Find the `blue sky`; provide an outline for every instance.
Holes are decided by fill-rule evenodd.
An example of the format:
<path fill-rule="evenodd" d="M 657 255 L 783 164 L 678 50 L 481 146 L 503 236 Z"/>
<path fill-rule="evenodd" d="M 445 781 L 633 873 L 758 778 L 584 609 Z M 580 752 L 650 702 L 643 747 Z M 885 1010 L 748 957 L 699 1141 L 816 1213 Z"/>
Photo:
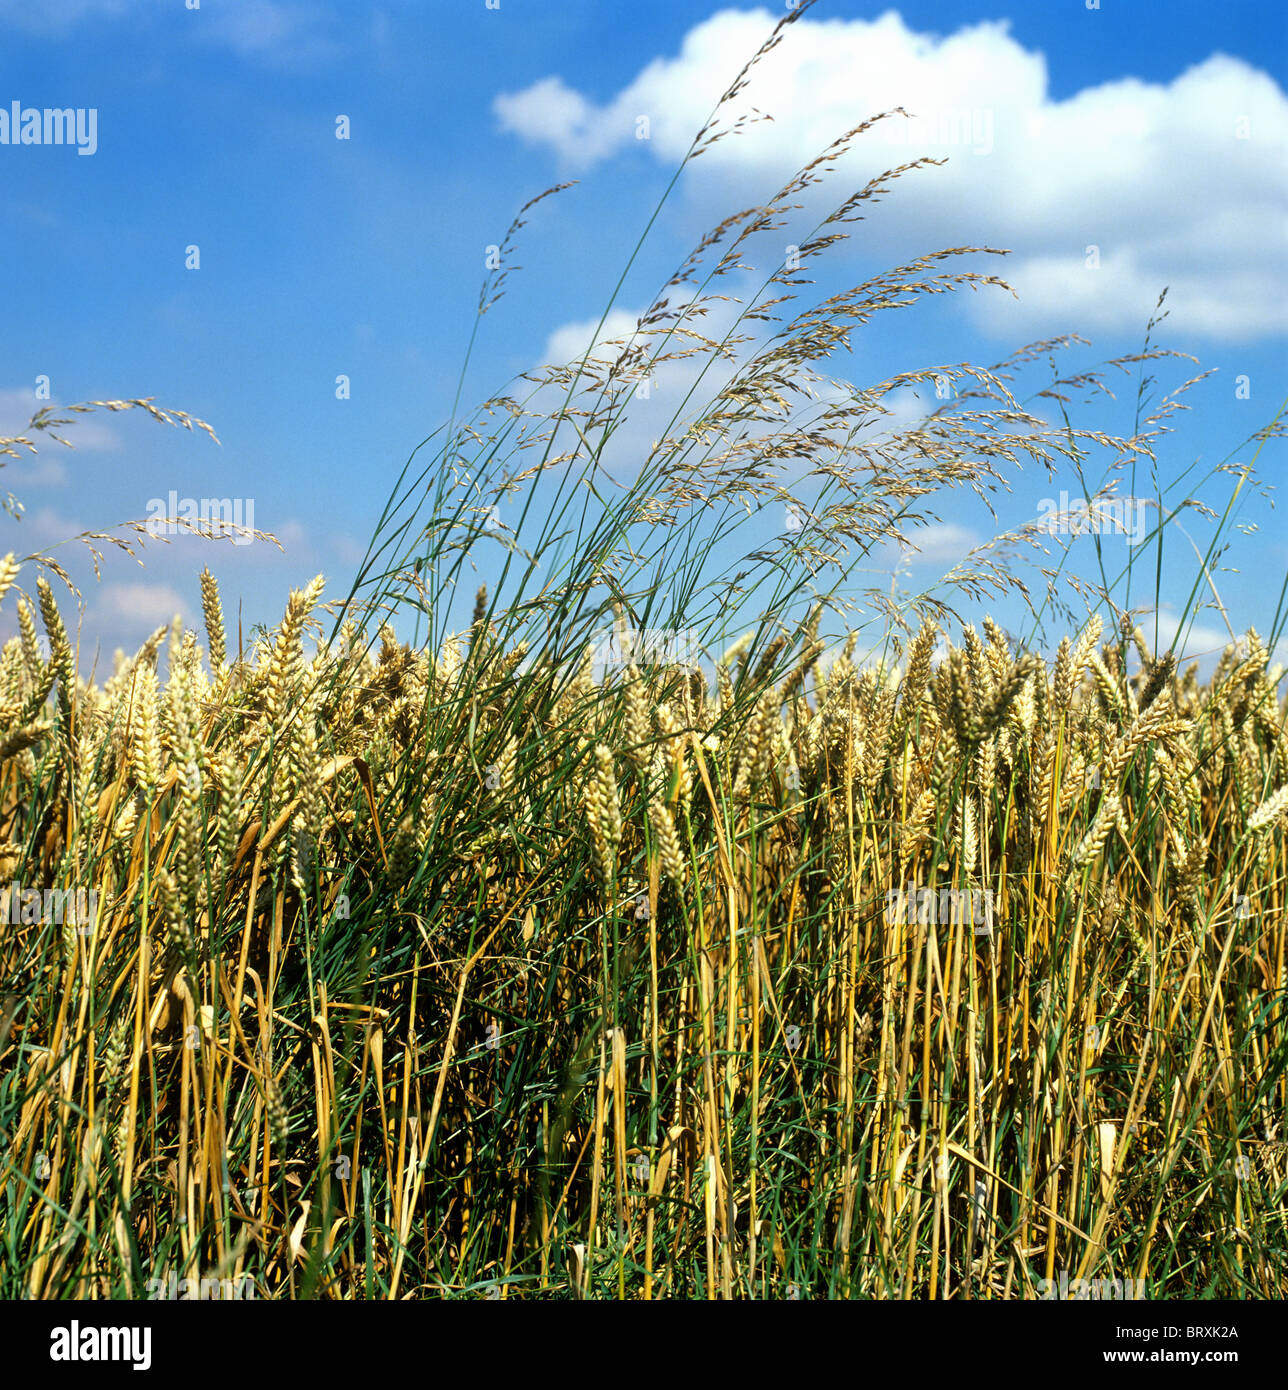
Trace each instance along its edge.
<path fill-rule="evenodd" d="M 126 414 L 87 415 L 30 461 L 9 460 L 0 484 L 25 505 L 21 522 L 0 515 L 0 552 L 45 550 L 72 534 L 146 516 L 153 498 L 253 498 L 255 526 L 275 532 L 286 551 L 184 539 L 106 558 L 101 583 L 67 546 L 55 550 L 85 587 L 84 653 L 134 646 L 176 611 L 199 618 L 198 570 L 207 563 L 247 625 L 279 616 L 289 589 L 324 571 L 330 597 L 343 593 L 408 452 L 446 418 L 473 322 L 486 255 L 525 200 L 561 179 L 578 184 L 532 210 L 505 298 L 485 317 L 464 400 L 481 401 L 558 352 L 578 351 L 697 126 L 784 9 L 663 0 L 645 7 L 578 0 L 462 0 L 366 5 L 287 0 L 61 0 L 50 6 L 0 0 L 0 107 L 95 109 L 97 149 L 0 143 L 0 228 L 7 330 L 0 348 L 0 434 L 19 434 L 47 378 L 52 404 L 144 396 L 212 422 L 222 444 Z M 911 255 L 971 243 L 1011 249 L 997 271 L 1020 291 L 947 297 L 877 319 L 829 369 L 862 385 L 933 363 L 992 362 L 1031 340 L 1076 331 L 1094 344 L 1067 360 L 1087 367 L 1138 348 L 1157 293 L 1171 286 L 1161 341 L 1218 370 L 1192 393 L 1160 455 L 1165 474 L 1230 458 L 1285 399 L 1287 109 L 1285 24 L 1263 3 L 911 3 L 895 7 L 821 0 L 759 70 L 745 99 L 775 117 L 696 160 L 681 178 L 617 303 L 630 322 L 700 235 L 729 211 L 762 201 L 836 134 L 886 106 L 974 113 L 969 139 L 919 127 L 927 143 L 899 151 L 949 159 L 900 183 L 816 273 L 819 297 Z M 1216 584 L 1236 627 L 1268 627 L 1288 563 L 1279 515 L 1249 489 L 1239 518 L 1262 529 L 1240 540 Z M 925 585 L 994 528 L 958 497 L 947 499 L 912 577 Z M 1029 476 L 1000 505 L 1004 525 L 1027 520 L 1061 486 Z M 1135 385 L 1123 376 L 1118 400 L 1080 414 L 1087 427 L 1127 433 Z M 1164 616 L 1187 596 L 1197 562 L 1181 548 L 1164 584 Z M 832 184 L 837 199 L 891 160 L 878 141 Z M 1188 644 L 1197 653 L 1220 641 L 1220 619 L 1205 613 Z M 1183 363 L 1157 369 L 1164 389 L 1196 370 Z M 1272 440 L 1260 458 L 1271 483 L 1284 455 Z M 1205 525 L 1194 515 L 1184 525 L 1201 547 Z M 1219 509 L 1229 480 L 1202 493 Z M 336 116 L 349 117 L 350 139 L 336 140 Z M 1073 551 L 1090 574 L 1089 537 Z"/>

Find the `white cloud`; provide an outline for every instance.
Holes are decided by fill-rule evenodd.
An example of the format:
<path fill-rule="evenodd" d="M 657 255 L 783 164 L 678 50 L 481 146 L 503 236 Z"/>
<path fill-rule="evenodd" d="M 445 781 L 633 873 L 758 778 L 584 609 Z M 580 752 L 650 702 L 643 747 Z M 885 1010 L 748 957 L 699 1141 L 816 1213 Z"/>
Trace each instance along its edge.
<path fill-rule="evenodd" d="M 629 341 L 636 329 L 638 314 L 614 308 L 608 314 L 601 329 L 596 333 L 599 317 L 563 325 L 549 334 L 542 358 L 542 364 L 562 365 L 579 361 L 593 342 L 601 345 L 619 339 Z M 618 349 L 606 349 L 601 346 L 595 357 L 607 361 L 618 355 Z"/>
<path fill-rule="evenodd" d="M 705 358 L 697 355 L 686 359 L 667 361 L 655 366 L 646 381 L 632 368 L 633 396 L 615 422 L 612 437 L 600 448 L 599 465 L 621 482 L 634 477 L 656 441 L 670 429 L 677 430 L 672 417 L 703 369 Z M 577 392 L 590 391 L 592 380 L 602 380 L 606 365 L 616 360 L 635 334 L 641 310 L 611 309 L 597 334 L 598 317 L 563 324 L 550 333 L 532 372 L 536 376 L 544 366 L 577 366 L 594 343 L 586 372 L 578 381 Z M 529 409 L 555 411 L 561 407 L 567 384 L 543 387 L 529 404 Z M 634 346 L 649 355 L 683 349 L 684 343 L 675 337 L 664 349 L 659 336 L 640 336 Z M 579 444 L 566 425 L 561 427 L 556 452 L 573 449 Z M 718 337 L 724 328 L 711 322 L 722 317 L 718 312 L 702 323 L 702 330 Z M 722 365 L 707 378 L 707 383 L 727 381 L 729 369 Z M 574 400 L 575 407 L 585 408 L 588 399 Z M 692 418 L 693 403 L 682 419 Z"/>
<path fill-rule="evenodd" d="M 307 66 L 340 58 L 344 51 L 342 45 L 326 31 L 330 26 L 331 16 L 315 4 L 297 3 L 293 0 L 239 0 L 236 5 L 217 10 L 209 22 L 208 36 L 214 41 L 224 44 L 242 56 L 268 62 L 277 66 Z"/>
<path fill-rule="evenodd" d="M 949 162 L 905 178 L 863 226 L 863 247 L 874 254 L 970 243 L 1009 247 L 1015 254 L 999 268 L 1021 294 L 1021 304 L 991 292 L 967 300 L 986 328 L 1012 335 L 1020 323 L 1045 332 L 1142 327 L 1163 286 L 1170 286 L 1171 327 L 1224 339 L 1247 339 L 1283 330 L 1275 307 L 1288 297 L 1282 152 L 1288 142 L 1288 98 L 1271 76 L 1240 59 L 1218 53 L 1162 84 L 1124 77 L 1057 100 L 1050 96 L 1046 58 L 1011 37 L 1007 21 L 985 21 L 944 37 L 916 32 L 892 9 L 874 20 L 802 18 L 753 72 L 736 108 L 725 108 L 722 125 L 754 107 L 774 117 L 719 140 L 694 165 L 687 192 L 707 212 L 762 199 L 845 130 L 884 110 L 901 105 L 916 119 L 894 117 L 862 136 L 830 185 L 832 202 L 884 170 L 924 154 Z M 500 125 L 531 145 L 548 148 L 570 169 L 583 169 L 627 148 L 642 148 L 666 166 L 681 159 L 743 58 L 756 50 L 778 17 L 764 9 L 720 12 L 690 29 L 677 56 L 654 59 L 616 96 L 599 105 L 554 76 L 494 100 Z M 1090 246 L 1098 247 L 1101 270 L 1085 268 Z M 648 140 L 637 141 L 638 117 L 648 116 Z"/>
<path fill-rule="evenodd" d="M 277 538 L 288 551 L 305 546 L 308 540 L 307 531 L 303 524 L 296 520 L 290 519 L 281 524 L 275 534 Z"/>
<path fill-rule="evenodd" d="M 613 153 L 621 142 L 620 127 L 624 119 L 619 98 L 616 109 L 610 112 L 595 107 L 578 93 L 569 89 L 558 76 L 541 80 L 520 93 L 499 95 L 494 104 L 504 129 L 519 133 L 531 144 L 550 144 L 570 163 L 587 166 Z"/>
<path fill-rule="evenodd" d="M 38 452 L 34 456 L 23 447 L 16 449 L 21 458 L 31 460 L 33 468 L 38 458 L 54 464 L 53 455 L 70 456 L 67 446 L 52 438 L 49 430 L 28 430 L 28 423 L 36 412 L 45 407 L 52 407 L 52 418 L 66 420 L 66 424 L 55 427 L 53 432 L 66 439 L 76 452 L 117 452 L 122 446 L 122 438 L 101 416 L 69 412 L 57 403 L 37 399 L 32 387 L 0 388 L 0 437 L 24 437 L 30 439 Z M 17 469 L 18 462 L 10 459 L 6 466 Z"/>
<path fill-rule="evenodd" d="M 905 551 L 904 560 L 909 563 L 950 567 L 960 561 L 982 539 L 973 530 L 952 522 L 932 523 L 925 526 L 911 529 L 906 533 L 910 545 L 917 548 Z"/>
<path fill-rule="evenodd" d="M 1147 641 L 1152 643 L 1155 629 L 1158 635 L 1158 651 L 1166 651 L 1177 638 L 1178 632 L 1183 634 L 1178 651 L 1179 659 L 1187 662 L 1193 660 L 1212 660 L 1219 656 L 1232 639 L 1227 629 L 1199 621 L 1187 622 L 1183 628 L 1176 614 L 1161 610 L 1156 614 L 1144 614 L 1136 622 Z"/>
<path fill-rule="evenodd" d="M 62 36 L 86 21 L 107 19 L 115 20 L 139 8 L 133 0 L 57 0 L 53 4 L 38 3 L 34 4 L 29 0 L 0 0 L 0 25 L 13 27 L 28 33 L 45 36 Z"/>
<path fill-rule="evenodd" d="M 104 585 L 101 589 L 86 593 L 88 617 L 94 620 L 127 620 L 138 625 L 141 641 L 161 624 L 170 622 L 177 613 L 183 617 L 186 625 L 191 622 L 191 609 L 178 590 L 169 585 L 143 582 L 127 582 Z"/>
<path fill-rule="evenodd" d="M 663 357 L 644 380 L 633 367 L 634 395 L 614 422 L 613 433 L 600 453 L 600 465 L 619 480 L 631 479 L 662 437 L 678 438 L 697 417 L 705 413 L 759 345 L 730 343 L 734 357 L 715 360 L 707 348 L 691 352 L 692 342 L 679 332 L 663 342 L 664 325 L 647 330 L 635 342 L 636 349 Z M 592 342 L 596 343 L 578 390 L 589 389 L 591 378 L 602 379 L 604 368 L 634 336 L 642 309 L 612 309 L 596 335 L 599 317 L 566 323 L 551 332 L 535 366 L 579 364 Z M 773 425 L 763 421 L 742 424 L 709 450 L 717 455 L 743 433 L 749 439 L 810 427 L 822 410 L 853 400 L 855 386 L 842 378 L 827 377 L 823 364 L 817 364 L 809 381 L 810 395 L 789 394 L 790 412 Z M 849 435 L 850 444 L 883 445 L 921 426 L 939 402 L 924 384 L 919 390 L 897 386 L 882 398 L 885 414 L 875 411 Z M 717 342 L 755 334 L 758 324 L 738 321 L 738 303 L 711 303 L 703 316 L 692 315 L 682 326 Z M 786 457 L 765 466 L 783 486 L 793 486 L 814 464 Z M 559 408 L 567 385 L 561 384 L 539 393 L 528 406 L 535 410 Z M 745 305 L 756 290 L 749 277 L 734 274 L 723 288 Z M 922 532 L 928 560 L 937 560 L 940 553 L 931 531 Z M 678 294 L 669 299 L 670 311 L 679 310 L 687 300 Z M 557 452 L 575 447 L 571 436 L 563 434 Z M 970 532 L 956 528 L 973 539 L 956 553 L 955 559 L 977 541 Z M 891 550 L 891 565 L 899 558 Z"/>
<path fill-rule="evenodd" d="M 14 528 L 6 530 L 5 549 L 13 549 L 17 554 L 34 553 L 46 547 L 67 541 L 91 529 L 82 521 L 45 505 L 35 510 L 27 510 Z"/>
<path fill-rule="evenodd" d="M 27 489 L 34 488 L 41 489 L 59 487 L 66 483 L 68 475 L 67 469 L 61 459 L 45 454 L 31 455 L 22 450 L 20 459 L 7 461 L 5 479 L 8 490 L 13 491 L 21 502 Z"/>
<path fill-rule="evenodd" d="M 96 585 L 92 581 L 81 585 L 80 601 L 51 576 L 58 605 L 77 655 L 79 673 L 88 679 L 92 666 L 99 682 L 110 674 L 111 661 L 104 664 L 103 655 L 120 648 L 128 653 L 136 650 L 160 625 L 169 624 L 178 613 L 187 627 L 193 627 L 193 610 L 175 587 L 164 583 L 130 582 Z M 15 609 L 0 614 L 0 642 L 16 634 Z M 34 595 L 34 577 L 24 572 L 19 582 Z"/>
<path fill-rule="evenodd" d="M 186 11 L 187 30 L 198 42 L 210 42 L 229 48 L 242 57 L 281 67 L 307 67 L 340 59 L 346 53 L 343 45 L 331 32 L 337 19 L 328 6 L 320 6 L 313 0 L 240 0 L 224 6 L 208 0 L 206 6 Z M 180 0 L 0 0 L 0 28 L 7 27 L 44 38 L 62 39 L 93 22 L 164 18 L 174 7 L 183 8 Z M 387 24 L 381 25 L 382 14 L 376 13 L 370 38 L 380 53 L 389 51 Z"/>
<path fill-rule="evenodd" d="M 59 604 L 77 650 L 79 672 L 87 678 L 92 668 L 99 683 L 111 673 L 111 662 L 104 657 L 118 649 L 130 655 L 161 625 L 169 625 L 177 614 L 181 617 L 185 628 L 193 628 L 201 639 L 204 631 L 199 621 L 195 625 L 192 607 L 172 585 L 144 581 L 82 585 L 79 612 L 74 598 L 59 589 Z"/>

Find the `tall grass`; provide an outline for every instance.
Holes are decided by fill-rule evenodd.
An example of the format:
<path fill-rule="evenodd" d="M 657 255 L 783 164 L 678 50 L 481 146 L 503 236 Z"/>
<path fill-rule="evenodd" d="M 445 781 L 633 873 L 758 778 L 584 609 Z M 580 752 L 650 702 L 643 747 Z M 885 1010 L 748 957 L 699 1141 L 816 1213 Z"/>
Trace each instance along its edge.
<path fill-rule="evenodd" d="M 769 201 L 714 228 L 658 294 L 632 337 L 522 380 L 422 445 L 403 470 L 348 597 L 324 608 L 322 578 L 293 594 L 275 632 L 230 652 L 214 577 L 201 576 L 205 643 L 195 632 L 163 628 L 101 684 L 84 682 L 48 581 L 19 597 L 20 559 L 0 566 L 0 602 L 17 598 L 18 633 L 0 653 L 0 877 L 30 889 L 93 889 L 95 912 L 70 924 L 19 891 L 0 935 L 1 1296 L 147 1297 L 150 1279 L 251 1277 L 259 1297 L 1026 1297 L 1055 1274 L 1141 1278 L 1154 1296 L 1282 1296 L 1288 1265 L 1284 1002 L 1288 749 L 1272 632 L 1232 642 L 1207 681 L 1146 638 L 1108 572 L 1076 618 L 1053 569 L 1035 597 L 1011 557 L 1042 540 L 1030 526 L 974 553 L 933 593 L 857 589 L 851 576 L 889 540 L 914 537 L 947 490 L 987 495 L 1021 467 L 1079 477 L 1148 470 L 1178 394 L 1142 406 L 1130 439 L 1042 418 L 1100 377 L 1078 372 L 1019 399 L 1015 373 L 1069 343 L 1037 343 L 989 369 L 939 365 L 861 389 L 823 377 L 818 365 L 881 311 L 997 278 L 950 265 L 980 247 L 935 252 L 788 314 L 805 277 L 779 267 L 718 337 L 698 331 L 728 277 L 872 124 L 840 138 Z M 642 380 L 665 361 L 682 362 L 691 393 L 629 477 L 610 457 Z M 947 641 L 961 605 L 1010 594 L 1071 622 L 1051 661 L 986 618 Z M 594 640 L 608 628 L 692 633 L 708 655 L 694 667 L 636 648 L 601 671 Z M 798 246 L 805 262 L 819 255 L 916 160 L 849 195 Z M 915 426 L 881 431 L 893 394 L 948 374 L 960 389 Z M 805 524 L 745 555 L 740 526 L 791 500 Z M 732 84 L 680 168 L 737 128 L 722 122 L 751 66 Z M 1141 370 L 1168 355 L 1150 340 L 1110 367 Z"/>

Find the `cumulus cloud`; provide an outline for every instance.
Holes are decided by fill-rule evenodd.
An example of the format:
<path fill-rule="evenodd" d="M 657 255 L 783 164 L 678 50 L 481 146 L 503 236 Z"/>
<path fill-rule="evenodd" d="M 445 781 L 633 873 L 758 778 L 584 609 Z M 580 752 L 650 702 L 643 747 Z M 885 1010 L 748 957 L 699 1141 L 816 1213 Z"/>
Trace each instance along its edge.
<path fill-rule="evenodd" d="M 1276 307 L 1288 293 L 1281 151 L 1288 145 L 1288 98 L 1271 76 L 1246 62 L 1219 52 L 1161 84 L 1128 77 L 1085 89 L 1062 101 L 1051 97 L 1046 57 L 1015 40 L 1005 20 L 975 24 L 943 36 L 916 32 L 892 9 L 874 20 L 802 18 L 757 68 L 722 124 L 755 109 L 773 115 L 713 144 L 691 168 L 686 195 L 706 212 L 763 198 L 840 134 L 876 113 L 901 105 L 913 119 L 891 118 L 864 135 L 839 167 L 844 182 L 831 184 L 833 201 L 871 177 L 920 155 L 947 159 L 945 166 L 908 175 L 864 226 L 863 246 L 874 253 L 974 242 L 1013 250 L 1002 272 L 1022 296 L 1020 305 L 996 295 L 971 296 L 969 303 L 985 328 L 1011 335 L 1019 322 L 1043 331 L 1140 328 L 1166 285 L 1173 327 L 1230 341 L 1283 331 Z M 757 49 L 778 16 L 763 10 L 721 12 L 692 27 L 675 56 L 654 59 L 618 94 L 599 104 L 554 75 L 494 100 L 501 129 L 554 154 L 565 168 L 578 171 L 634 148 L 669 166 L 682 158 L 743 57 Z"/>
<path fill-rule="evenodd" d="M 902 557 L 903 562 L 936 566 L 952 566 L 961 561 L 970 550 L 981 542 L 979 533 L 953 522 L 933 522 L 928 525 L 910 530 L 907 540 L 917 549 L 907 548 Z"/>
<path fill-rule="evenodd" d="M 616 350 L 601 346 L 616 340 L 629 341 L 636 329 L 638 314 L 615 308 L 609 312 L 598 332 L 599 316 L 584 321 L 564 324 L 549 335 L 543 354 L 543 363 L 558 365 L 579 361 L 594 341 L 602 347 L 593 356 L 607 362 Z"/>
<path fill-rule="evenodd" d="M 560 77 L 549 77 L 520 92 L 497 96 L 495 107 L 503 128 L 519 134 L 531 144 L 549 144 L 569 163 L 585 167 L 613 153 L 622 142 L 622 130 L 629 99 L 625 94 L 614 103 L 614 109 L 598 108 L 578 93 L 568 88 Z"/>
<path fill-rule="evenodd" d="M 1182 665 L 1197 661 L 1200 677 L 1205 679 L 1211 675 L 1220 656 L 1232 640 L 1229 629 L 1201 620 L 1186 623 L 1183 629 L 1175 612 L 1159 609 L 1156 620 L 1153 612 L 1140 616 L 1137 622 L 1147 641 L 1152 643 L 1157 620 L 1158 641 L 1157 649 L 1164 652 L 1181 632 L 1178 655 Z M 1288 666 L 1288 638 L 1280 638 L 1271 649 L 1268 666 L 1272 675 L 1276 665 L 1280 668 L 1278 683 L 1281 688 L 1288 674 L 1283 668 Z M 1236 626 L 1234 640 L 1239 651 L 1247 653 L 1247 645 L 1243 634 Z"/>
<path fill-rule="evenodd" d="M 160 624 L 170 622 L 177 613 L 184 618 L 185 624 L 191 624 L 191 609 L 178 590 L 168 585 L 143 582 L 126 582 L 106 585 L 90 597 L 89 609 L 92 616 L 100 620 L 127 620 L 138 625 L 142 641 Z"/>
<path fill-rule="evenodd" d="M 1187 621 L 1183 627 L 1176 612 L 1160 608 L 1157 613 L 1149 612 L 1139 617 L 1137 623 L 1147 641 L 1152 641 L 1157 622 L 1158 650 L 1165 651 L 1180 633 L 1179 657 L 1182 662 L 1199 661 L 1201 673 L 1209 671 L 1232 640 L 1244 654 L 1248 650 L 1244 632 L 1236 626 L 1233 638 L 1229 629 L 1210 620 Z M 1270 650 L 1269 666 L 1288 665 L 1288 639 L 1280 638 Z"/>
<path fill-rule="evenodd" d="M 660 437 L 679 428 L 672 422 L 677 410 L 702 371 L 706 358 L 696 356 L 656 364 L 646 380 L 633 371 L 634 396 L 614 425 L 612 436 L 600 449 L 599 465 L 621 482 L 633 477 Z M 616 360 L 634 336 L 642 309 L 612 308 L 599 328 L 599 316 L 558 326 L 549 335 L 532 369 L 535 376 L 545 366 L 579 365 L 587 350 L 592 348 L 586 372 L 579 382 L 578 391 L 589 390 L 592 379 L 602 379 L 606 366 Z M 561 407 L 566 385 L 543 386 L 529 404 L 529 409 L 554 411 Z M 674 351 L 684 345 L 675 339 L 663 350 L 658 336 L 636 338 L 635 346 L 650 354 Z M 713 314 L 702 329 L 719 335 L 731 317 L 726 306 L 718 306 L 726 312 Z M 566 424 L 560 428 L 556 452 L 578 448 L 578 441 Z M 731 369 L 721 364 L 710 380 L 727 381 Z M 687 420 L 693 414 L 692 408 L 680 418 Z"/>
<path fill-rule="evenodd" d="M 168 625 L 178 613 L 187 628 L 193 625 L 193 609 L 174 586 L 159 582 L 83 583 L 79 601 L 53 580 L 57 603 L 78 656 L 78 668 L 87 678 L 97 659 L 96 679 L 102 680 L 111 669 L 103 670 L 103 655 L 119 649 L 132 653 L 162 624 Z M 0 614 L 0 643 L 18 633 L 13 609 Z M 34 595 L 34 574 L 24 571 L 18 583 Z"/>

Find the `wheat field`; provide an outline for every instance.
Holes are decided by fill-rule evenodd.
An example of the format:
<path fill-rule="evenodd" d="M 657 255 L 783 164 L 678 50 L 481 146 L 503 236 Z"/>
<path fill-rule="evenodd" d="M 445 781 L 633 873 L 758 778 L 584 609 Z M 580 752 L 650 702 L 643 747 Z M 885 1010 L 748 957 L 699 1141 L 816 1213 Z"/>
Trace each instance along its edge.
<path fill-rule="evenodd" d="M 592 674 L 588 656 L 563 684 L 500 646 L 484 620 L 434 654 L 384 638 L 367 650 L 346 630 L 308 647 L 322 581 L 294 594 L 272 639 L 230 662 L 216 586 L 203 575 L 206 633 L 169 631 L 169 679 L 157 682 L 164 628 L 99 687 L 75 681 L 66 631 L 44 577 L 1 655 L 4 879 L 95 892 L 95 913 L 58 927 L 13 909 L 4 941 L 5 1296 L 141 1297 L 150 1277 L 252 1279 L 259 1296 L 399 1297 L 409 1295 L 1026 1297 L 1055 1270 L 1144 1279 L 1156 1296 L 1201 1288 L 1232 1297 L 1284 1292 L 1284 880 L 1288 771 L 1285 711 L 1256 633 L 1229 648 L 1209 682 L 1148 656 L 1129 679 L 1122 652 L 1142 636 L 1089 625 L 1048 664 L 1016 653 L 993 623 L 937 656 L 934 625 L 919 630 L 901 662 L 858 670 L 845 651 L 824 666 L 809 625 L 752 664 L 736 650 L 713 673 L 668 666 Z"/>
<path fill-rule="evenodd" d="M 329 599 L 321 576 L 293 592 L 273 629 L 230 635 L 210 568 L 191 580 L 205 623 L 165 625 L 101 676 L 74 640 L 69 572 L 52 556 L 7 554 L 0 572 L 0 781 L 0 1298 L 141 1299 L 187 1281 L 260 1299 L 1021 1299 L 1042 1297 L 1057 1277 L 1139 1281 L 1149 1298 L 1282 1298 L 1288 1291 L 1287 1029 L 1288 743 L 1278 624 L 1227 623 L 1231 641 L 1206 675 L 1146 631 L 1160 603 L 1131 574 L 1066 575 L 1035 522 L 974 549 L 933 592 L 907 594 L 857 578 L 883 545 L 914 541 L 945 494 L 988 498 L 1021 475 L 1065 482 L 1091 502 L 1165 473 L 1155 451 L 1199 375 L 1158 399 L 1151 374 L 1174 364 L 1150 320 L 1141 349 L 1094 372 L 1059 368 L 1072 337 L 1031 344 L 991 368 L 942 363 L 858 389 L 824 370 L 878 316 L 948 292 L 1008 289 L 974 245 L 926 254 L 802 306 L 809 270 L 920 158 L 844 196 L 734 311 L 724 290 L 854 142 L 892 110 L 846 132 L 767 201 L 713 227 L 623 338 L 519 379 L 407 460 L 358 574 Z M 623 475 L 604 449 L 664 363 L 685 372 L 686 405 Z M 1160 503 L 1156 541 L 1186 508 L 1214 521 L 1203 576 L 1231 521 L 1195 499 L 1214 478 L 1246 498 L 1258 487 L 1254 465 L 1223 462 Z M 1134 428 L 1117 436 L 1071 419 L 1115 371 L 1136 377 Z M 805 0 L 735 79 L 682 163 L 738 132 L 734 100 Z M 954 389 L 912 425 L 891 424 L 898 393 L 947 381 Z M 211 427 L 140 397 L 71 408 L 146 411 L 164 425 Z M 0 452 L 15 456 L 68 422 L 44 411 Z M 94 556 L 148 539 L 140 525 L 81 537 Z M 696 660 L 647 649 L 647 633 L 695 634 Z M 770 541 L 737 528 L 786 506 L 794 524 Z M 1028 632 L 992 620 L 1012 600 L 1036 618 Z M 507 291 L 505 267 L 483 286 L 480 320 Z M 559 187 L 528 201 L 500 247 L 502 268 L 531 209 Z M 1283 434 L 1282 414 L 1250 438 L 1255 453 Z M 1035 593 L 1016 559 L 1039 554 Z M 600 633 L 625 636 L 607 661 Z"/>

